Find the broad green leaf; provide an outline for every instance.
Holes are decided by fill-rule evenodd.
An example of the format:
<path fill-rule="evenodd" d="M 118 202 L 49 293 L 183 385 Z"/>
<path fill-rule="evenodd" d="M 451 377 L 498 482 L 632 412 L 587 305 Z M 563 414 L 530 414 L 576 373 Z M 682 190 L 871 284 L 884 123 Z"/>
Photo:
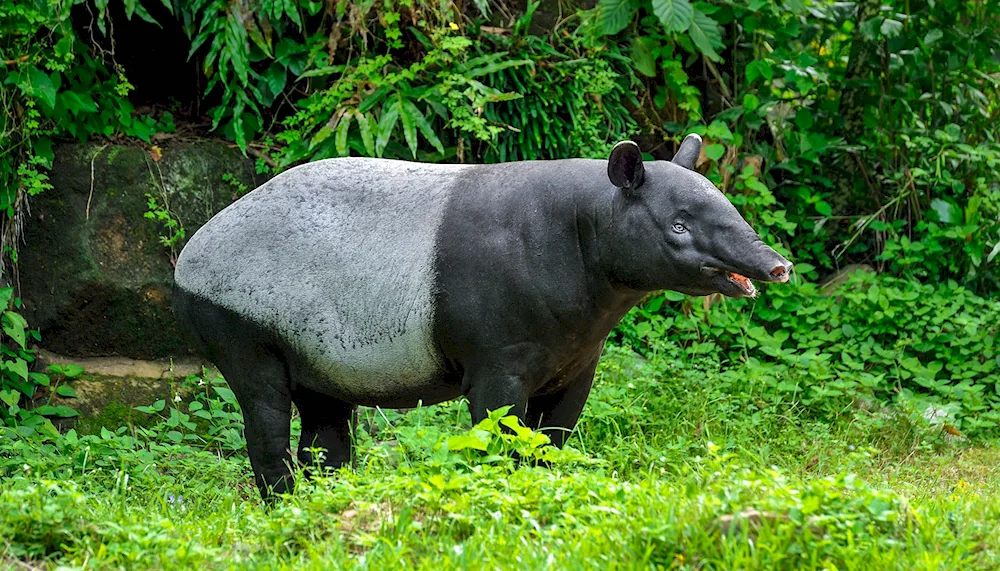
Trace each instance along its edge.
<path fill-rule="evenodd" d="M 1000 240 L 994 246 L 991 251 L 988 255 L 986 261 L 988 263 L 992 262 L 992 261 L 1000 252 Z"/>
<path fill-rule="evenodd" d="M 0 401 L 2 401 L 9 406 L 14 406 L 18 404 L 20 399 L 21 394 L 13 389 L 8 389 L 0 391 Z"/>
<path fill-rule="evenodd" d="M 92 113 L 97 111 L 97 106 L 88 94 L 84 94 L 85 99 L 80 97 L 75 91 L 64 91 L 58 94 L 58 98 L 62 103 L 64 107 L 75 115 L 82 111 Z"/>
<path fill-rule="evenodd" d="M 65 418 L 78 416 L 78 412 L 70 407 L 62 405 L 58 406 L 44 405 L 34 409 L 33 412 L 43 416 L 56 416 Z"/>
<path fill-rule="evenodd" d="M 814 118 L 812 112 L 806 108 L 801 108 L 796 112 L 795 123 L 801 130 L 807 131 L 814 125 Z"/>
<path fill-rule="evenodd" d="M 152 18 L 144 6 L 143 7 L 140 0 L 125 0 L 125 6 L 127 19 L 130 20 L 133 13 L 143 20 L 162 28 L 159 22 Z"/>
<path fill-rule="evenodd" d="M 513 415 L 503 417 L 500 421 L 501 424 L 513 430 L 518 437 L 524 439 L 532 434 L 532 430 L 524 426 L 523 426 L 517 417 Z"/>
<path fill-rule="evenodd" d="M 254 43 L 259 48 L 270 58 L 272 57 L 272 51 L 271 46 L 267 38 L 265 38 L 256 22 L 251 18 L 245 21 L 245 28 L 249 37 Z"/>
<path fill-rule="evenodd" d="M 817 212 L 823 216 L 827 216 L 828 217 L 832 215 L 832 210 L 831 206 L 827 202 L 820 200 L 815 204 L 815 208 Z"/>
<path fill-rule="evenodd" d="M 243 123 L 243 117 L 244 105 L 241 99 L 239 100 L 233 109 L 232 126 L 235 140 L 238 146 L 243 153 L 246 154 L 246 138 Z"/>
<path fill-rule="evenodd" d="M 773 76 L 773 70 L 769 62 L 765 60 L 756 60 L 748 63 L 746 67 L 746 74 L 747 82 L 751 83 L 759 77 L 763 77 L 768 81 L 772 80 Z"/>
<path fill-rule="evenodd" d="M 226 387 L 217 386 L 213 388 L 216 393 L 222 400 L 231 405 L 237 405 L 236 398 L 232 390 Z"/>
<path fill-rule="evenodd" d="M 707 145 L 704 150 L 706 156 L 713 161 L 717 161 L 722 158 L 725 152 L 725 146 L 721 144 L 717 143 L 712 143 L 714 144 Z"/>
<path fill-rule="evenodd" d="M 484 19 L 489 17 L 489 5 L 488 0 L 474 0 L 474 3 L 479 10 Z"/>
<path fill-rule="evenodd" d="M 309 141 L 310 148 L 314 148 L 316 147 L 332 135 L 334 134 L 334 131 L 325 125 L 317 131 Z"/>
<path fill-rule="evenodd" d="M 398 99 L 387 107 L 383 105 L 383 112 L 379 121 L 375 148 L 377 156 L 381 157 L 385 148 L 388 143 L 399 117 L 399 103 Z"/>
<path fill-rule="evenodd" d="M 355 108 L 354 114 L 357 121 L 365 149 L 368 156 L 375 156 L 375 146 L 371 123 L 369 117 L 361 113 Z"/>
<path fill-rule="evenodd" d="M 20 315 L 12 311 L 8 311 L 3 314 L 2 323 L 4 332 L 22 348 L 24 348 L 26 339 L 25 330 L 26 323 Z"/>
<path fill-rule="evenodd" d="M 937 218 L 941 223 L 949 225 L 961 222 L 962 218 L 962 212 L 960 207 L 952 201 L 946 200 L 939 198 L 934 198 L 930 204 L 931 210 L 936 214 Z"/>
<path fill-rule="evenodd" d="M 32 66 L 28 71 L 29 89 L 30 87 L 29 95 L 39 98 L 50 107 L 54 107 L 56 100 L 56 89 L 49 75 L 36 67 Z"/>
<path fill-rule="evenodd" d="M 903 28 L 903 23 L 897 20 L 887 18 L 882 23 L 879 29 L 882 35 L 883 35 L 887 38 L 893 38 L 899 35 Z"/>
<path fill-rule="evenodd" d="M 600 10 L 599 21 L 601 33 L 605 35 L 615 35 L 624 29 L 631 21 L 638 7 L 638 2 L 635 0 L 600 0 L 598 6 Z"/>
<path fill-rule="evenodd" d="M 688 0 L 652 0 L 653 11 L 667 30 L 671 32 L 681 33 L 687 31 L 691 25 L 696 11 Z"/>
<path fill-rule="evenodd" d="M 298 11 L 298 8 L 296 0 L 283 0 L 284 4 L 284 12 L 295 24 L 298 29 L 302 29 L 302 21 Z"/>
<path fill-rule="evenodd" d="M 448 451 L 458 451 L 469 448 L 483 451 L 487 451 L 488 441 L 485 440 L 470 434 L 469 434 L 450 437 L 447 442 Z"/>
<path fill-rule="evenodd" d="M 400 98 L 399 107 L 399 113 L 402 121 L 404 137 L 412 153 L 414 158 L 416 158 L 417 148 L 416 126 L 411 110 L 415 108 L 409 100 Z"/>
<path fill-rule="evenodd" d="M 6 287 L 4 288 L 0 288 L 0 310 L 9 306 L 11 299 L 13 295 L 13 287 Z"/>
<path fill-rule="evenodd" d="M 344 113 L 341 117 L 337 127 L 337 133 L 335 143 L 337 154 L 342 157 L 349 155 L 347 144 L 349 129 L 354 115 L 350 113 Z"/>
<path fill-rule="evenodd" d="M 83 373 L 85 369 L 81 366 L 77 364 L 72 363 L 68 363 L 62 367 L 62 372 L 66 377 L 71 379 L 76 377 Z"/>
<path fill-rule="evenodd" d="M 241 85 L 246 85 L 248 81 L 249 69 L 249 52 L 246 40 L 246 30 L 240 22 L 238 18 L 233 15 L 229 15 L 226 25 L 225 38 L 226 51 L 240 81 Z"/>
<path fill-rule="evenodd" d="M 36 385 L 43 386 L 50 386 L 51 380 L 49 376 L 45 374 L 36 372 L 29 372 L 29 381 Z"/>
<path fill-rule="evenodd" d="M 717 52 L 716 49 L 724 46 L 717 22 L 697 9 L 695 9 L 689 32 L 691 38 L 698 50 L 711 60 L 718 61 L 722 59 Z"/>
<path fill-rule="evenodd" d="M 110 0 L 95 0 L 94 4 L 98 11 L 97 18 L 98 27 L 102 36 L 107 34 L 105 21 L 106 17 L 106 10 Z"/>
<path fill-rule="evenodd" d="M 28 363 L 24 359 L 18 358 L 4 363 L 4 368 L 25 380 L 28 380 Z"/>
<path fill-rule="evenodd" d="M 655 77 L 657 71 L 655 67 L 655 59 L 650 44 L 654 41 L 645 37 L 637 37 L 632 41 L 631 52 L 632 58 L 636 68 L 639 72 L 648 77 Z"/>
<path fill-rule="evenodd" d="M 77 394 L 75 390 L 71 386 L 63 384 L 56 389 L 56 393 L 60 396 L 71 398 L 77 398 Z"/>
<path fill-rule="evenodd" d="M 387 86 L 382 86 L 377 89 L 362 101 L 357 108 L 360 113 L 365 113 L 378 103 L 390 92 L 390 88 Z"/>
<path fill-rule="evenodd" d="M 444 154 L 444 148 L 441 142 L 423 113 L 409 100 L 404 100 L 404 107 L 408 108 L 411 117 L 417 127 L 424 136 L 439 153 Z"/>

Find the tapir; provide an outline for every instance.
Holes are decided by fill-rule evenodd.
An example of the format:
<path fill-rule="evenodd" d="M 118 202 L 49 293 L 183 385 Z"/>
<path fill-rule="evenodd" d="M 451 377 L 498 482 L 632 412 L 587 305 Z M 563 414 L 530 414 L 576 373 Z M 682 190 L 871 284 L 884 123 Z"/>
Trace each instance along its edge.
<path fill-rule="evenodd" d="M 291 406 L 294 402 L 302 419 L 298 461 L 333 469 L 351 461 L 351 418 L 358 405 L 406 409 L 466 396 L 474 423 L 505 405 L 527 426 L 542 429 L 560 447 L 575 426 L 588 396 L 606 337 L 627 311 L 652 291 L 671 290 L 697 296 L 718 293 L 734 297 L 757 295 L 752 280 L 786 282 L 792 264 L 763 242 L 721 191 L 693 168 L 702 144 L 698 135 L 688 135 L 671 161 L 644 161 L 638 145 L 627 140 L 616 145 L 607 160 L 581 159 L 527 161 L 496 164 L 428 164 L 373 158 L 340 158 L 315 161 L 285 171 L 222 210 L 192 236 L 175 263 L 175 317 L 199 350 L 219 368 L 242 407 L 249 458 L 262 496 L 292 490 L 290 439 Z"/>

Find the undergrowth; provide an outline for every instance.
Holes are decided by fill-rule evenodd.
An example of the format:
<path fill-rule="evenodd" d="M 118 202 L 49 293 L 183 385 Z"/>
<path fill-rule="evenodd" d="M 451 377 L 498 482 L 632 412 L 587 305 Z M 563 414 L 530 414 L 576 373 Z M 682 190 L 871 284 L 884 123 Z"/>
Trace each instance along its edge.
<path fill-rule="evenodd" d="M 985 426 L 967 436 L 957 434 L 975 415 L 954 399 L 951 416 L 939 417 L 878 383 L 866 388 L 863 375 L 888 375 L 874 357 L 865 369 L 822 370 L 791 359 L 811 352 L 810 343 L 848 353 L 889 338 L 873 318 L 869 329 L 836 339 L 822 337 L 858 324 L 851 316 L 880 306 L 881 292 L 888 291 L 889 309 L 903 287 L 885 279 L 857 278 L 827 299 L 808 285 L 770 289 L 754 303 L 688 307 L 667 301 L 635 311 L 607 349 L 577 432 L 563 451 L 549 447 L 543 435 L 520 426 L 501 409 L 473 428 L 464 401 L 408 410 L 362 409 L 357 416 L 355 466 L 309 481 L 299 476 L 297 492 L 266 509 L 261 505 L 245 453 L 240 410 L 223 380 L 209 373 L 188 378 L 192 397 L 182 402 L 161 400 L 138 409 L 153 421 L 81 433 L 21 435 L 5 427 L 0 455 L 0 560 L 48 568 L 317 568 L 409 566 L 443 568 L 703 568 L 786 569 L 916 568 L 927 569 L 990 568 L 1000 564 L 999 452 Z M 937 308 L 936 297 L 956 290 L 912 287 L 923 295 L 900 303 L 908 319 L 919 319 L 923 302 Z M 984 320 L 993 303 L 971 297 L 962 302 Z M 925 336 L 937 351 L 961 351 L 952 338 Z M 769 320 L 766 311 L 777 303 L 788 306 L 785 320 Z M 919 393 L 916 376 L 892 380 Z M 924 398 L 945 400 L 956 395 L 927 391 Z M 964 367 L 949 361 L 949 375 L 961 375 Z M 789 328 L 784 344 L 766 341 Z M 821 391 L 842 389 L 839 398 Z"/>

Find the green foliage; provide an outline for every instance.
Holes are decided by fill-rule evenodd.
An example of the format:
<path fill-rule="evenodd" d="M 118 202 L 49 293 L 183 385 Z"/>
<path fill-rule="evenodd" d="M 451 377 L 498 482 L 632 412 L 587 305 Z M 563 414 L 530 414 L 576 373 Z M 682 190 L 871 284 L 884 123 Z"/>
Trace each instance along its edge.
<path fill-rule="evenodd" d="M 603 156 L 611 145 L 631 130 L 632 122 L 620 100 L 627 92 L 617 63 L 601 54 L 581 48 L 578 40 L 569 40 L 557 47 L 535 36 L 512 39 L 496 36 L 469 37 L 445 28 L 418 35 L 425 53 L 409 66 L 402 66 L 386 55 L 364 57 L 348 65 L 324 70 L 324 75 L 339 74 L 329 87 L 301 99 L 299 111 L 283 122 L 285 129 L 277 135 L 279 165 L 286 166 L 299 161 L 352 154 L 438 161 L 497 161 L 575 156 Z"/>
<path fill-rule="evenodd" d="M 693 4 L 683 1 L 602 0 L 591 13 L 591 33 L 610 43 L 632 45 L 631 58 L 652 96 L 642 110 L 650 120 L 644 127 L 670 140 L 690 130 L 705 132 L 704 123 L 727 128 L 707 137 L 707 172 L 772 240 L 780 240 L 795 258 L 823 271 L 847 262 L 868 262 L 899 275 L 927 280 L 955 279 L 982 293 L 997 287 L 994 259 L 1000 250 L 1000 187 L 996 182 L 1000 135 L 997 125 L 1000 78 L 1000 9 L 993 3 L 971 8 L 958 1 L 927 3 L 780 3 L 768 2 Z M 760 185 L 739 184 L 749 162 Z M 703 59 L 699 71 L 683 53 Z"/>
<path fill-rule="evenodd" d="M 178 247 L 182 245 L 186 236 L 186 232 L 178 216 L 170 210 L 166 200 L 166 196 L 164 192 L 161 197 L 162 203 L 152 193 L 146 193 L 148 211 L 143 216 L 147 219 L 157 221 L 162 228 L 159 240 L 162 245 L 171 251 L 171 259 L 175 260 L 179 254 Z"/>
<path fill-rule="evenodd" d="M 29 328 L 25 319 L 16 310 L 21 307 L 21 300 L 13 297 L 13 287 L 0 289 L 0 320 L 3 332 L 0 338 L 0 427 L 9 427 L 22 436 L 30 436 L 35 434 L 54 435 L 58 433 L 47 416 L 66 418 L 76 416 L 77 412 L 67 405 L 50 405 L 52 395 L 73 399 L 77 395 L 70 385 L 59 383 L 60 378 L 71 379 L 79 375 L 83 369 L 74 365 L 50 365 L 48 374 L 30 370 L 36 354 L 28 346 L 29 340 L 40 341 L 39 331 Z"/>
<path fill-rule="evenodd" d="M 1 0 L 0 8 L 0 60 L 4 66 L 0 71 L 0 150 L 0 207 L 5 213 L 1 223 L 3 256 L 16 263 L 16 248 L 22 212 L 28 198 L 50 188 L 47 173 L 53 162 L 53 143 L 60 138 L 86 139 L 94 135 L 110 136 L 123 135 L 149 141 L 153 132 L 173 130 L 174 125 L 169 112 L 159 119 L 138 115 L 127 97 L 133 87 L 117 64 L 88 44 L 71 25 L 71 10 L 86 0 L 26 3 L 15 0 Z M 95 2 L 97 35 L 104 36 L 108 33 L 108 0 Z M 127 18 L 135 16 L 148 20 L 149 15 L 136 0 L 123 0 Z"/>
<path fill-rule="evenodd" d="M 662 350 L 663 341 L 677 342 L 689 358 L 716 361 L 727 367 L 726 374 L 760 383 L 773 398 L 792 399 L 829 418 L 853 407 L 872 409 L 892 401 L 903 409 L 910 409 L 949 433 L 982 436 L 996 435 L 1000 426 L 1000 353 L 995 343 L 996 325 L 1000 320 L 1000 304 L 977 296 L 954 282 L 932 286 L 901 279 L 875 278 L 865 274 L 853 277 L 844 288 L 823 296 L 814 284 L 772 287 L 757 301 L 736 300 L 706 309 L 705 304 L 685 302 L 681 296 L 669 293 L 655 298 L 631 313 L 619 330 L 622 341 L 645 350 Z"/>
<path fill-rule="evenodd" d="M 241 411 L 234 395 L 223 379 L 216 377 L 207 380 L 191 376 L 186 381 L 189 386 L 198 390 L 185 406 L 179 394 L 168 407 L 166 400 L 161 399 L 148 406 L 135 407 L 137 411 L 151 415 L 159 421 L 143 427 L 136 427 L 137 434 L 147 441 L 165 444 L 180 444 L 184 443 L 228 453 L 244 451 L 246 444 L 243 434 L 244 426 Z"/>
<path fill-rule="evenodd" d="M 203 451 L 201 441 L 163 438 L 171 428 L 187 434 L 184 423 L 140 433 L 128 427 L 80 437 L 75 431 L 45 440 L 22 437 L 4 429 L 5 453 L 0 456 L 0 528 L 4 557 L 55 567 L 282 567 L 419 566 L 430 560 L 439 568 L 705 567 L 791 569 L 886 567 L 986 568 L 998 562 L 996 521 L 1000 492 L 992 475 L 998 459 L 996 450 L 934 449 L 918 444 L 932 429 L 922 428 L 914 445 L 889 435 L 893 428 L 847 418 L 840 424 L 814 423 L 789 401 L 759 404 L 761 385 L 723 379 L 709 368 L 686 366 L 664 344 L 646 359 L 613 346 L 603 360 L 580 430 L 563 457 L 543 468 L 510 459 L 514 449 L 529 456 L 550 449 L 539 435 L 508 421 L 501 410 L 470 430 L 465 403 L 455 402 L 401 413 L 366 408 L 359 423 L 356 467 L 300 483 L 295 493 L 265 510 L 260 504 L 245 455 Z M 213 390 L 223 385 L 191 378 L 207 407 L 226 406 L 228 395 Z M 163 402 L 161 425 L 172 422 Z"/>

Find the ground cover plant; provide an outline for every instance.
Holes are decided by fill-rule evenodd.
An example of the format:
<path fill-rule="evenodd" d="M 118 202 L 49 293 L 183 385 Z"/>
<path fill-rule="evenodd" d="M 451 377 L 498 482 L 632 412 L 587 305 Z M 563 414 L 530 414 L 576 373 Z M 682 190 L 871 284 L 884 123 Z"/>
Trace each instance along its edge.
<path fill-rule="evenodd" d="M 991 568 L 999 564 L 1000 456 L 989 426 L 964 425 L 963 397 L 924 388 L 897 365 L 875 361 L 865 372 L 848 368 L 824 377 L 820 358 L 793 360 L 755 358 L 749 339 L 764 340 L 762 312 L 778 289 L 772 287 L 753 308 L 704 308 L 668 327 L 681 343 L 626 323 L 606 354 L 577 434 L 565 450 L 545 446 L 545 438 L 504 418 L 501 410 L 473 428 L 464 403 L 456 402 L 406 412 L 364 409 L 358 417 L 356 468 L 305 483 L 269 510 L 261 505 L 243 449 L 241 415 L 224 381 L 210 374 L 187 379 L 195 395 L 182 403 L 165 400 L 140 408 L 150 422 L 27 438 L 6 427 L 0 463 L 0 533 L 4 558 L 38 567 L 140 568 L 235 567 L 240 568 L 433 566 L 449 568 L 636 568 L 660 565 L 665 568 Z M 805 321 L 788 338 L 801 356 L 829 333 Z M 848 309 L 852 287 L 899 288 L 893 282 L 859 278 L 836 293 Z M 952 375 L 960 377 L 981 364 L 960 358 L 948 363 Z M 724 362 L 729 344 L 743 346 L 744 361 Z M 784 299 L 816 294 L 805 285 L 792 287 Z M 713 340 L 694 341 L 704 327 L 718 328 Z M 996 302 L 976 299 L 984 308 L 996 311 Z M 924 393 L 928 402 L 906 396 L 906 391 Z M 816 392 L 842 390 L 840 399 Z M 745 319 L 731 335 L 726 326 Z"/>
<path fill-rule="evenodd" d="M 995 299 L 1000 251 L 1000 3 L 953 0 L 904 2 L 601 0 L 594 5 L 488 2 L 193 0 L 0 0 L 0 202 L 2 273 L 0 332 L 0 566 L 18 568 L 370 568 L 1000 569 L 1000 357 L 995 343 L 1000 306 Z M 129 141 L 158 156 L 158 137 L 181 130 L 221 137 L 256 159 L 258 169 L 274 173 L 308 160 L 347 155 L 459 163 L 606 155 L 616 141 L 634 136 L 652 158 L 669 158 L 683 134 L 697 131 L 706 141 L 698 166 L 729 198 L 768 242 L 797 264 L 793 283 L 766 289 L 757 300 L 692 299 L 669 293 L 652 296 L 627 316 L 610 339 L 578 431 L 562 452 L 545 445 L 544 438 L 497 414 L 473 428 L 463 402 L 407 411 L 364 409 L 358 417 L 356 467 L 308 482 L 267 510 L 260 503 L 244 451 L 242 416 L 225 382 L 209 372 L 187 379 L 182 396 L 143 404 L 125 421 L 88 421 L 71 430 L 73 386 L 79 367 L 37 368 L 33 347 L 42 336 L 24 320 L 16 290 L 17 252 L 31 197 L 51 190 L 48 175 L 61 140 Z M 147 68 L 170 78 L 196 77 L 194 100 L 139 100 Z M 139 37 L 172 28 L 181 39 L 143 61 L 122 48 L 131 29 Z M 165 256 L 183 246 L 185 230 L 166 204 L 151 201 L 147 224 L 163 225 Z M 863 270 L 827 286 L 826 278 L 851 263 Z"/>

